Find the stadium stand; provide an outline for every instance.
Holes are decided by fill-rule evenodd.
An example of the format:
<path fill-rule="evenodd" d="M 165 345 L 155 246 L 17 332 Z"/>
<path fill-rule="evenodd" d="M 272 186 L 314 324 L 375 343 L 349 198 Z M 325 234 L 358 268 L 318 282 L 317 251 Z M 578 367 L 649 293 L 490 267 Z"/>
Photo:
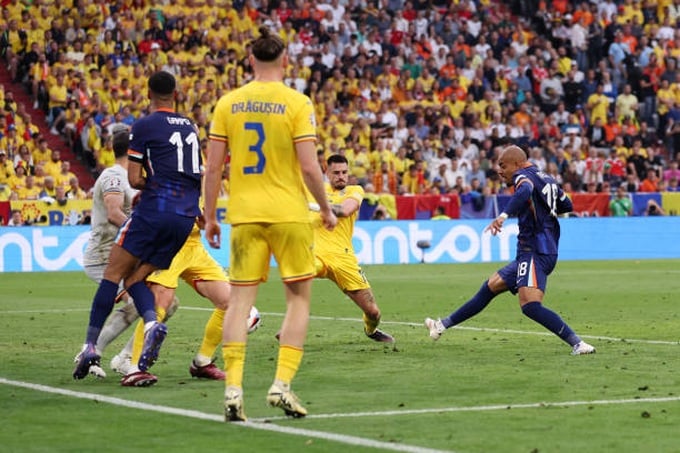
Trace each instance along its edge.
<path fill-rule="evenodd" d="M 499 147 L 514 142 L 527 150 L 533 163 L 555 176 L 569 193 L 608 195 L 623 183 L 629 195 L 646 190 L 677 192 L 678 176 L 663 177 L 680 150 L 680 77 L 678 73 L 680 4 L 676 1 L 603 0 L 570 2 L 562 0 L 323 0 L 182 0 L 163 2 L 124 0 L 116 2 L 37 2 L 25 9 L 19 1 L 3 1 L 1 43 L 10 76 L 17 74 L 32 97 L 20 96 L 18 84 L 5 83 L 30 112 L 32 104 L 48 114 L 50 132 L 42 134 L 56 147 L 52 134 L 60 134 L 69 146 L 72 168 L 82 164 L 94 175 L 108 164 L 107 131 L 115 124 L 128 124 L 146 111 L 143 82 L 151 71 L 165 68 L 181 80 L 176 106 L 199 124 L 204 145 L 214 103 L 225 92 L 250 80 L 247 46 L 261 24 L 276 30 L 287 42 L 291 63 L 284 82 L 311 96 L 317 111 L 320 157 L 339 152 L 349 157 L 354 184 L 372 185 L 382 211 L 397 219 L 396 205 L 427 215 L 402 196 L 438 197 L 459 197 L 459 207 L 473 206 L 470 216 L 488 212 L 483 201 L 506 192 L 494 169 Z M 48 99 L 53 89 L 58 94 L 63 78 L 67 95 L 56 103 Z M 643 183 L 651 170 L 659 175 L 657 184 Z M 12 58 L 23 52 L 22 61 Z"/>

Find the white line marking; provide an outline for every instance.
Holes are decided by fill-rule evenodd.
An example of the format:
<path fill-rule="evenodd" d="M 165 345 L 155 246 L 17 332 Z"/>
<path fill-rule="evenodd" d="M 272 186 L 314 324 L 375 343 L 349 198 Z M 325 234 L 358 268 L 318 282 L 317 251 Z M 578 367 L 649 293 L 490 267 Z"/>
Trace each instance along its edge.
<path fill-rule="evenodd" d="M 0 311 L 0 313 L 5 314 L 20 314 L 43 313 L 60 313 L 79 312 L 90 311 L 90 308 L 79 308 L 77 309 L 46 309 L 24 310 L 4 310 Z"/>
<path fill-rule="evenodd" d="M 622 338 L 605 336 L 589 335 L 581 335 L 582 338 L 604 341 L 609 341 L 627 343 L 634 343 L 660 345 L 680 345 L 680 341 L 653 340 L 643 339 Z M 462 326 L 458 325 L 453 328 L 456 329 L 480 332 L 487 332 L 511 334 L 543 336 L 554 336 L 549 332 L 526 331 L 520 330 L 478 327 Z M 42 313 L 80 312 L 91 310 L 83 308 L 84 309 L 57 309 L 35 310 L 0 310 L 0 314 L 19 314 Z M 335 317 L 323 316 L 310 316 L 311 321 L 312 320 L 350 322 L 356 322 L 361 323 L 363 320 L 356 318 Z M 385 325 L 398 325 L 416 327 L 422 327 L 422 323 L 391 321 L 382 320 L 381 323 Z M 197 311 L 212 311 L 214 308 L 202 307 L 180 306 L 181 309 Z M 260 312 L 264 316 L 284 317 L 284 313 L 264 312 Z"/>
<path fill-rule="evenodd" d="M 479 406 L 470 406 L 401 410 L 367 412 L 324 414 L 309 415 L 305 418 L 314 419 L 325 419 L 367 417 L 395 416 L 421 414 L 460 412 L 471 412 L 492 411 L 516 409 L 531 409 L 553 407 L 566 407 L 600 405 L 612 405 L 646 403 L 680 402 L 680 396 L 674 397 L 637 398 L 614 400 L 575 401 L 557 402 L 547 402 L 515 404 L 503 404 Z M 274 420 L 285 419 L 285 417 L 270 417 L 265 420 Z M 255 419 L 258 421 L 263 421 L 266 419 Z"/>
<path fill-rule="evenodd" d="M 442 453 L 447 451 L 409 445 L 378 441 L 360 437 L 286 426 L 280 426 L 268 422 L 273 418 L 267 418 L 260 421 L 253 420 L 243 423 L 235 423 L 234 425 L 253 429 L 314 438 L 363 447 L 375 448 L 393 451 L 413 453 Z M 162 413 L 224 423 L 224 417 L 192 410 L 170 407 L 133 401 L 90 393 L 79 392 L 32 383 L 11 380 L 0 377 L 0 384 L 9 385 L 54 394 L 106 403 L 129 408 Z"/>

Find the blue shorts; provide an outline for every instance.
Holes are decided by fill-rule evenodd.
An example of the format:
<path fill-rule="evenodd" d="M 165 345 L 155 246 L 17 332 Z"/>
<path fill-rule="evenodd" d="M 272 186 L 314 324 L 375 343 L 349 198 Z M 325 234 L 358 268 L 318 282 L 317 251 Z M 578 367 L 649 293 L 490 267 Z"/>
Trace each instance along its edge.
<path fill-rule="evenodd" d="M 531 252 L 520 252 L 515 260 L 498 271 L 499 274 L 512 294 L 517 294 L 519 288 L 524 287 L 537 288 L 545 293 L 547 282 L 547 278 L 553 270 L 557 262 L 557 255 L 550 255 L 538 254 Z"/>
<path fill-rule="evenodd" d="M 121 227 L 116 238 L 115 242 L 143 263 L 149 263 L 160 269 L 168 269 L 174 257 L 182 247 L 190 233 L 195 222 L 195 218 L 183 216 L 168 212 L 154 212 L 150 215 L 146 213 L 141 214 L 134 210 L 132 215 Z"/>

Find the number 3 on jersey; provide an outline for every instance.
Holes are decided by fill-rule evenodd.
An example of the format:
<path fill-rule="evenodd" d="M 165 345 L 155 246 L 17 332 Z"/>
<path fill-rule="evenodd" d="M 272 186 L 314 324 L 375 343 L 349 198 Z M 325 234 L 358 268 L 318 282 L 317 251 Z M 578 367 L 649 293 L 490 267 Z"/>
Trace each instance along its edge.
<path fill-rule="evenodd" d="M 259 174 L 263 173 L 266 162 L 266 158 L 262 149 L 265 139 L 264 129 L 262 123 L 254 122 L 248 122 L 244 124 L 245 131 L 254 131 L 257 135 L 257 139 L 256 143 L 248 148 L 249 151 L 255 153 L 257 157 L 257 161 L 256 165 L 250 166 L 245 166 L 243 170 L 245 175 L 252 174 Z"/>

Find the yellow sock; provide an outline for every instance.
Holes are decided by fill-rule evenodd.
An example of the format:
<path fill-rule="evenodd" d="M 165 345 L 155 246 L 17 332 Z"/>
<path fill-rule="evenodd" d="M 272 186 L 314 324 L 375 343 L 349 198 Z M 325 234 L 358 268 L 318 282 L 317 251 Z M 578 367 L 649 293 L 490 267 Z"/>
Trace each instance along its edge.
<path fill-rule="evenodd" d="M 246 343 L 242 342 L 232 342 L 230 343 L 225 343 L 222 349 L 226 375 L 225 386 L 233 386 L 242 388 L 243 377 L 246 351 Z"/>
<path fill-rule="evenodd" d="M 144 321 L 140 319 L 135 329 L 134 336 L 131 363 L 136 365 L 138 362 L 143 348 L 144 338 Z M 161 320 L 165 320 L 166 313 L 165 309 L 156 306 L 157 319 Z"/>
<path fill-rule="evenodd" d="M 144 321 L 140 319 L 140 321 L 138 322 L 134 332 L 134 336 L 132 352 L 131 363 L 135 365 L 135 367 L 138 362 L 143 348 L 144 336 Z"/>
<path fill-rule="evenodd" d="M 289 386 L 297 372 L 303 356 L 303 349 L 288 345 L 281 345 L 279 348 L 279 352 L 276 372 L 275 379 Z"/>
<path fill-rule="evenodd" d="M 165 309 L 160 307 L 157 307 L 155 308 L 157 316 L 157 320 L 160 322 L 166 322 L 167 320 L 167 314 Z"/>
<path fill-rule="evenodd" d="M 213 356 L 217 348 L 222 343 L 223 322 L 225 314 L 225 310 L 215 308 L 205 327 L 204 335 L 198 354 L 203 358 L 210 360 Z M 200 363 L 198 365 L 204 366 L 210 363 Z"/>
<path fill-rule="evenodd" d="M 379 320 L 373 320 L 369 318 L 366 314 L 363 314 L 363 319 L 365 328 L 365 332 L 370 335 L 371 334 L 375 332 L 379 323 Z"/>

